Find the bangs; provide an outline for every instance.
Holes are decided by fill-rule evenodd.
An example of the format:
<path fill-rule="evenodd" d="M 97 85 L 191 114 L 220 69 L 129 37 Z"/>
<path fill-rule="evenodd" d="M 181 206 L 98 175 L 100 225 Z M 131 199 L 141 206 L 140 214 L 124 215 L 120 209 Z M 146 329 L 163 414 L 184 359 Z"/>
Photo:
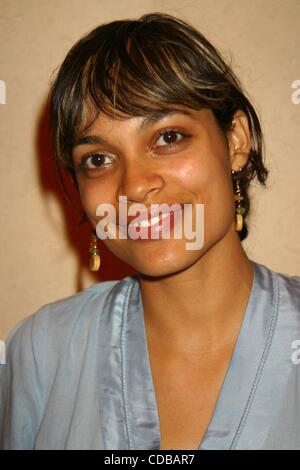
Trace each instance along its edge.
<path fill-rule="evenodd" d="M 176 103 L 196 109 L 201 107 L 211 105 L 215 101 L 216 107 L 222 99 L 219 88 L 214 79 L 210 81 L 208 71 L 207 62 L 199 57 L 199 50 L 195 50 L 189 45 L 185 44 L 185 37 L 178 38 L 178 33 L 173 39 L 171 33 L 166 40 L 163 31 L 159 31 L 159 25 L 144 24 L 142 29 L 139 23 L 134 30 L 130 32 L 127 25 L 120 25 L 118 32 L 111 39 L 104 35 L 104 40 L 99 39 L 100 46 L 95 55 L 91 57 L 84 67 L 83 74 L 79 79 L 84 85 L 81 97 L 81 104 L 90 100 L 97 110 L 115 118 L 126 116 L 144 116 L 156 111 L 162 106 Z M 218 87 L 218 96 L 212 93 Z"/>
<path fill-rule="evenodd" d="M 52 91 L 52 128 L 56 129 L 54 147 L 60 150 L 57 154 L 65 163 L 71 165 L 70 152 L 76 139 L 90 127 L 101 112 L 114 119 L 138 116 L 147 116 L 174 104 L 185 106 L 196 110 L 205 107 L 214 109 L 219 107 L 229 94 L 233 84 L 224 76 L 229 73 L 227 66 L 222 60 L 216 60 L 216 51 L 198 31 L 177 26 L 182 24 L 180 20 L 171 18 L 167 21 L 176 24 L 176 28 L 169 28 L 167 36 L 164 22 L 152 22 L 149 14 L 144 21 L 117 21 L 100 26 L 84 37 L 70 50 L 60 70 Z"/>

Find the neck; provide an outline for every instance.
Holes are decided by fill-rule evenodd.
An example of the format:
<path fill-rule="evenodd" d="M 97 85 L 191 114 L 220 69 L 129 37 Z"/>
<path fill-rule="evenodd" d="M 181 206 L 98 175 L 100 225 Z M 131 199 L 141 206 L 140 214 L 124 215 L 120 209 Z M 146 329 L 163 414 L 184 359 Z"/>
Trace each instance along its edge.
<path fill-rule="evenodd" d="M 151 336 L 156 344 L 171 351 L 206 352 L 221 348 L 235 340 L 242 322 L 249 298 L 253 281 L 254 273 L 252 264 L 244 252 L 236 232 L 230 231 L 222 240 L 207 251 L 196 263 L 184 270 L 174 274 L 157 278 L 146 276 L 140 273 L 139 278 L 147 336 Z"/>

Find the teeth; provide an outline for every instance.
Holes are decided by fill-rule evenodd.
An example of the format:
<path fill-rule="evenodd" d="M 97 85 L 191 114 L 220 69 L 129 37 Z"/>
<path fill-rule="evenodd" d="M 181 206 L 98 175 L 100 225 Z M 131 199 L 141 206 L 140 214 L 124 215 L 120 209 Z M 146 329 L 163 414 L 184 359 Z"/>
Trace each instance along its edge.
<path fill-rule="evenodd" d="M 145 228 L 149 227 L 158 223 L 160 219 L 160 216 L 156 216 L 151 219 L 150 222 L 147 220 L 141 221 L 140 223 L 138 222 L 132 225 L 134 227 L 138 227 Z M 170 214 L 165 214 L 161 216 L 161 219 L 164 220 Z"/>
<path fill-rule="evenodd" d="M 154 217 L 154 218 L 150 220 L 150 223 L 148 220 L 142 221 L 140 222 L 140 226 L 143 228 L 145 228 L 155 224 L 159 221 L 159 217 Z"/>

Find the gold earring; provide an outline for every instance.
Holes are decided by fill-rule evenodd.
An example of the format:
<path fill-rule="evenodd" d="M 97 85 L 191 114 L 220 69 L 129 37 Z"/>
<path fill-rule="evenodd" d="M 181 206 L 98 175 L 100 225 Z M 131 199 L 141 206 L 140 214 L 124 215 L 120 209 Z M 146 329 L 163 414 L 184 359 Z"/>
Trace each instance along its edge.
<path fill-rule="evenodd" d="M 100 267 L 101 262 L 101 258 L 100 258 L 98 246 L 97 244 L 98 238 L 95 232 L 93 231 L 92 230 L 91 237 L 89 244 L 89 255 L 90 253 L 89 260 L 89 267 L 90 271 L 98 271 Z"/>
<path fill-rule="evenodd" d="M 241 231 L 242 230 L 244 221 L 243 220 L 243 214 L 244 214 L 246 210 L 241 204 L 241 202 L 244 198 L 241 193 L 241 187 L 240 189 L 239 179 L 236 179 L 236 185 L 234 198 L 236 203 L 235 211 L 236 217 L 236 226 L 235 230 L 237 231 Z M 242 167 L 241 169 L 240 167 L 238 171 L 242 171 Z M 236 173 L 233 169 L 232 174 Z"/>

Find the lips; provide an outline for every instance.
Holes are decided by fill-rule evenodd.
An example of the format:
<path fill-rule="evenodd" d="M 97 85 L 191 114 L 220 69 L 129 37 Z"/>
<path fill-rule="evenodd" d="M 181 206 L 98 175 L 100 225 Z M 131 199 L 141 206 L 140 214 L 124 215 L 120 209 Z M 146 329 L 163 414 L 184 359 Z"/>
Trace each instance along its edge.
<path fill-rule="evenodd" d="M 141 220 L 136 220 L 136 222 L 132 224 L 132 216 L 131 219 L 131 224 L 129 223 L 128 227 L 119 228 L 122 230 L 128 230 L 129 237 L 135 240 L 155 240 L 163 238 L 170 238 L 170 237 L 175 225 L 181 218 L 177 219 L 176 213 L 184 211 L 182 205 L 178 204 L 178 207 L 173 211 L 168 207 L 167 209 L 155 210 L 151 217 L 151 213 L 149 210 L 146 214 L 142 214 Z M 135 216 L 133 219 L 138 219 L 140 218 Z M 146 215 L 149 215 L 147 220 Z"/>
<path fill-rule="evenodd" d="M 172 214 L 173 210 L 171 212 L 168 208 L 166 211 L 162 210 L 153 210 L 154 215 L 151 218 L 151 209 L 150 207 L 146 214 L 143 213 L 139 215 L 127 216 L 127 228 L 131 222 L 136 219 L 140 219 L 136 223 L 131 225 L 131 227 L 138 227 L 145 228 L 157 226 L 162 223 L 162 221 L 168 217 Z M 184 208 L 183 204 L 180 204 L 180 208 L 175 209 L 174 212 L 180 211 Z M 173 203 L 167 205 L 169 209 L 173 204 L 177 204 L 179 203 Z M 118 224 L 122 227 L 125 227 L 126 225 Z"/>
<path fill-rule="evenodd" d="M 139 227 L 143 229 L 144 228 L 149 228 L 154 227 L 160 224 L 168 217 L 169 217 L 169 213 L 165 213 L 167 214 L 161 214 L 157 216 L 151 217 L 147 219 L 139 221 L 133 224 L 131 224 L 131 227 Z"/>

